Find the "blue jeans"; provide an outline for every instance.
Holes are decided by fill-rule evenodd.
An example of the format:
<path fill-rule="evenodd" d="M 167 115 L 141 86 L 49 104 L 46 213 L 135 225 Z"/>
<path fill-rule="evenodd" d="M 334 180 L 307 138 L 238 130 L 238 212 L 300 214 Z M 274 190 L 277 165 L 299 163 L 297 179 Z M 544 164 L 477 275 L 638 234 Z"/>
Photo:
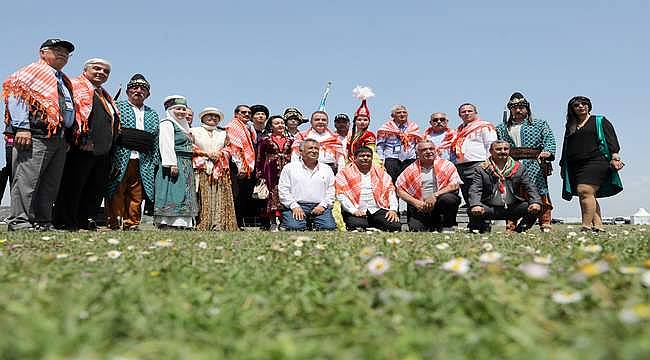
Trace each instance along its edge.
<path fill-rule="evenodd" d="M 310 212 L 319 204 L 315 203 L 299 203 L 305 214 L 305 219 L 299 220 L 294 219 L 291 209 L 286 208 L 282 210 L 282 226 L 289 230 L 307 230 L 307 225 L 311 224 L 313 230 L 336 230 L 336 224 L 332 214 L 331 207 L 326 208 L 324 212 L 320 215 L 314 215 Z"/>

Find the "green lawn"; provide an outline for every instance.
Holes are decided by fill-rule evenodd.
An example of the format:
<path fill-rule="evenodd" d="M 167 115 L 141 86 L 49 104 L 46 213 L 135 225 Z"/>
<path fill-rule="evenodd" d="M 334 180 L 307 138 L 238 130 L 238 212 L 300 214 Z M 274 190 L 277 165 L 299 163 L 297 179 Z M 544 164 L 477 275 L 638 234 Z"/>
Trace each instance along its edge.
<path fill-rule="evenodd" d="M 650 358 L 650 288 L 650 272 L 650 227 L 617 226 L 598 236 L 572 233 L 578 228 L 562 227 L 544 235 L 535 230 L 527 234 L 508 236 L 495 232 L 491 234 L 331 233 L 214 233 L 153 231 L 92 233 L 0 233 L 0 357 L 4 359 L 57 358 L 195 359 L 298 358 L 360 359 L 481 358 L 574 359 Z M 461 256 L 470 263 L 464 275 L 442 268 L 445 262 Z M 387 263 L 372 262 L 376 267 L 369 269 L 368 262 L 381 256 Z M 451 268 L 463 273 L 461 260 Z"/>

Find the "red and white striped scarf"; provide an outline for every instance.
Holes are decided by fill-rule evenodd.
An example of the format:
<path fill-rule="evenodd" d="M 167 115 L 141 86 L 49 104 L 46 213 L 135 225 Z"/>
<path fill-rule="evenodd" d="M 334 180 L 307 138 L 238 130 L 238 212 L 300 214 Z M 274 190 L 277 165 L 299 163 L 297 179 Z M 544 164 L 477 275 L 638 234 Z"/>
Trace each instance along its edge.
<path fill-rule="evenodd" d="M 345 150 L 342 144 L 337 135 L 330 130 L 326 128 L 324 132 L 328 134 L 327 138 L 323 140 L 318 140 L 320 147 L 320 151 L 330 154 L 333 158 L 338 160 L 341 156 L 345 157 Z M 305 139 L 310 138 L 309 134 L 314 128 L 310 128 L 297 134 L 292 145 L 292 152 L 296 153 L 300 153 L 300 145 Z"/>
<path fill-rule="evenodd" d="M 359 206 L 361 191 L 361 187 L 362 175 L 355 163 L 351 162 L 339 171 L 335 179 L 335 185 L 336 193 L 346 195 L 351 201 L 355 207 Z M 391 191 L 395 191 L 391 179 L 387 172 L 380 167 L 373 165 L 370 171 L 371 183 L 373 191 L 373 197 L 377 205 L 381 208 L 386 209 L 390 209 L 390 203 L 389 198 Z"/>
<path fill-rule="evenodd" d="M 477 119 L 467 124 L 462 124 L 457 128 L 456 133 L 456 137 L 453 141 L 451 145 L 453 151 L 455 152 L 457 160 L 461 161 L 465 158 L 462 149 L 464 141 L 468 138 L 473 138 L 479 136 L 482 130 L 486 128 L 496 132 L 494 125 L 486 121 Z"/>
<path fill-rule="evenodd" d="M 230 142 L 229 146 L 231 155 L 238 156 L 241 160 L 244 168 L 240 169 L 247 177 L 251 175 L 255 166 L 255 149 L 253 143 L 256 139 L 256 133 L 248 128 L 245 123 L 234 117 L 229 124 L 225 128 Z"/>
<path fill-rule="evenodd" d="M 411 141 L 416 143 L 422 139 L 422 137 L 419 133 L 419 129 L 418 125 L 411 121 L 407 121 L 407 128 L 403 133 L 392 119 L 381 126 L 377 133 L 377 140 L 393 136 L 397 136 L 400 140 L 404 151 L 409 150 Z"/>
<path fill-rule="evenodd" d="M 420 160 L 418 160 L 405 168 L 396 181 L 396 187 L 410 194 L 419 200 L 422 200 L 422 172 Z M 463 183 L 459 176 L 456 168 L 453 163 L 444 159 L 438 158 L 434 160 L 433 171 L 436 181 L 437 189 L 441 190 L 451 184 L 461 184 Z"/>
<path fill-rule="evenodd" d="M 454 140 L 456 135 L 456 130 L 447 128 L 445 131 L 445 134 L 440 144 L 436 145 L 436 149 L 439 156 L 443 150 L 447 150 L 450 149 Z M 433 133 L 433 127 L 430 127 L 425 130 L 424 135 L 425 140 L 429 135 Z"/>
<path fill-rule="evenodd" d="M 42 121 L 46 123 L 48 130 L 48 135 L 55 133 L 63 124 L 64 122 L 59 105 L 58 85 L 54 69 L 42 60 L 40 60 L 17 71 L 8 77 L 3 84 L 2 89 L 2 95 L 7 106 L 9 96 L 18 98 L 25 102 L 29 107 L 42 115 Z M 70 81 L 67 76 L 63 75 L 63 81 L 70 88 L 72 88 Z M 8 125 L 11 121 L 9 112 L 5 110 L 5 121 Z"/>
<path fill-rule="evenodd" d="M 88 119 L 92 110 L 95 87 L 85 76 L 81 75 L 80 76 L 71 80 L 73 90 L 75 106 L 75 117 L 78 128 L 75 134 L 76 138 L 87 135 L 89 131 Z M 113 123 L 117 117 L 119 119 L 119 111 L 111 96 L 101 87 L 99 89 L 102 93 L 104 100 L 108 99 L 109 104 L 104 101 L 102 103 L 108 114 L 115 114 L 112 118 L 111 128 L 113 128 Z M 112 111 L 107 107 L 112 106 Z"/>

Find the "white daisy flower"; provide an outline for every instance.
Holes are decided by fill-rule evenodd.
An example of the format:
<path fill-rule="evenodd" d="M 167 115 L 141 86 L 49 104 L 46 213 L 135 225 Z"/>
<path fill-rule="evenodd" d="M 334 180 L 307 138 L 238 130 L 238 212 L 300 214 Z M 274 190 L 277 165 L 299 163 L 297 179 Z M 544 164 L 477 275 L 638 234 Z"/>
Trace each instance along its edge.
<path fill-rule="evenodd" d="M 299 248 L 303 247 L 304 243 L 301 239 L 296 239 L 293 243 L 294 246 Z"/>
<path fill-rule="evenodd" d="M 118 245 L 120 244 L 120 240 L 115 238 L 109 238 L 105 241 L 109 244 L 112 245 Z"/>
<path fill-rule="evenodd" d="M 135 246 L 133 245 L 128 245 L 126 249 L 130 251 L 135 249 Z"/>
<path fill-rule="evenodd" d="M 398 238 L 387 238 L 386 241 L 389 245 L 395 246 L 400 244 L 401 242 L 402 241 Z"/>
<path fill-rule="evenodd" d="M 583 295 L 578 291 L 555 291 L 551 296 L 553 301 L 559 304 L 568 304 L 578 302 L 583 299 Z"/>
<path fill-rule="evenodd" d="M 588 245 L 581 247 L 582 251 L 589 253 L 599 253 L 603 250 L 602 246 L 597 244 L 592 244 L 594 245 Z"/>
<path fill-rule="evenodd" d="M 644 320 L 650 319 L 650 304 L 636 304 L 636 305 L 622 309 L 618 315 L 620 321 L 626 323 L 630 324 L 634 324 Z"/>
<path fill-rule="evenodd" d="M 197 244 L 197 246 L 198 248 L 203 249 L 207 249 L 208 247 L 208 246 L 207 242 L 202 241 Z"/>
<path fill-rule="evenodd" d="M 379 276 L 385 273 L 390 267 L 390 263 L 387 258 L 381 257 L 374 257 L 367 265 L 367 267 L 371 275 L 375 276 Z"/>
<path fill-rule="evenodd" d="M 259 261 L 265 261 L 265 259 L 266 259 L 264 255 L 260 255 L 256 257 L 256 260 Z"/>
<path fill-rule="evenodd" d="M 98 259 L 98 257 L 94 255 L 87 257 L 87 261 L 93 263 L 97 261 Z"/>
<path fill-rule="evenodd" d="M 50 236 L 43 236 L 42 235 L 41 240 L 46 241 L 48 241 L 54 239 L 54 237 Z"/>
<path fill-rule="evenodd" d="M 458 257 L 446 262 L 442 264 L 442 269 L 456 273 L 461 275 L 467 273 L 469 270 L 470 264 L 468 260 L 462 257 Z"/>
<path fill-rule="evenodd" d="M 106 253 L 107 257 L 109 257 L 111 259 L 116 259 L 118 258 L 123 254 L 119 251 L 115 250 L 111 250 Z"/>
<path fill-rule="evenodd" d="M 494 248 L 492 244 L 488 242 L 483 244 L 482 247 L 483 250 L 489 252 L 493 251 Z"/>
<path fill-rule="evenodd" d="M 65 253 L 61 253 L 56 255 L 56 259 L 65 259 L 69 257 L 69 254 Z"/>
<path fill-rule="evenodd" d="M 375 253 L 375 249 L 371 247 L 365 247 L 360 251 L 359 256 L 363 261 L 370 259 Z"/>
<path fill-rule="evenodd" d="M 164 239 L 166 240 L 159 240 L 154 243 L 154 246 L 160 248 L 165 248 L 172 247 L 174 242 L 168 239 Z"/>
<path fill-rule="evenodd" d="M 487 252 L 480 255 L 479 257 L 479 261 L 483 263 L 493 263 L 497 262 L 503 258 L 502 254 L 498 252 L 492 251 L 491 252 Z"/>
<path fill-rule="evenodd" d="M 544 265 L 550 265 L 552 262 L 552 257 L 551 255 L 547 255 L 545 256 L 534 256 L 533 261 L 534 263 Z"/>
<path fill-rule="evenodd" d="M 315 249 L 320 250 L 325 250 L 326 248 L 326 246 L 327 245 L 318 243 L 315 245 Z"/>
<path fill-rule="evenodd" d="M 650 270 L 648 270 L 643 273 L 641 277 L 641 281 L 644 286 L 650 288 Z"/>
<path fill-rule="evenodd" d="M 450 245 L 448 243 L 444 242 L 443 243 L 437 244 L 435 245 L 436 249 L 441 250 L 446 250 L 450 248 Z"/>
<path fill-rule="evenodd" d="M 533 263 L 524 263 L 519 266 L 519 270 L 529 277 L 533 279 L 537 279 L 539 280 L 548 278 L 550 272 L 548 267 L 544 265 Z"/>
<path fill-rule="evenodd" d="M 298 249 L 299 250 L 295 250 L 293 253 L 294 256 L 298 257 L 302 256 L 302 251 Z"/>

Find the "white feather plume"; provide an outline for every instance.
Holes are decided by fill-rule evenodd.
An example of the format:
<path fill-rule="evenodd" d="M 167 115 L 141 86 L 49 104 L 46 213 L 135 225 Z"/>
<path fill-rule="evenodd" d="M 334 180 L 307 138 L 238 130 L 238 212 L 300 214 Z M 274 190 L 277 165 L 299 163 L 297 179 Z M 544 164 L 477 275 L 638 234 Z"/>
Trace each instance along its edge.
<path fill-rule="evenodd" d="M 358 99 L 361 100 L 366 100 L 370 98 L 375 96 L 375 95 L 371 88 L 364 86 L 357 85 L 353 90 L 353 96 Z"/>

